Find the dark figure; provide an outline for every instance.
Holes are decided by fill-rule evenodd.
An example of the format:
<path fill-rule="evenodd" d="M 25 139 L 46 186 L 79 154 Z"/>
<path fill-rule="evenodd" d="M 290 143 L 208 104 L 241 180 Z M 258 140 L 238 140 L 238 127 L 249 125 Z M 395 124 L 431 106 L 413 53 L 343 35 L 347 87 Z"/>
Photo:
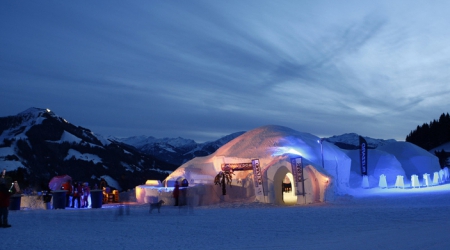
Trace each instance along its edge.
<path fill-rule="evenodd" d="M 175 206 L 179 206 L 179 199 L 180 189 L 179 189 L 180 187 L 178 181 L 175 182 L 175 187 L 173 192 L 173 196 L 175 199 Z"/>
<path fill-rule="evenodd" d="M 75 200 L 77 201 L 77 208 L 80 208 L 81 203 L 80 200 L 82 193 L 82 188 L 80 183 L 75 182 L 74 184 L 72 198 L 72 203 L 71 208 L 74 208 Z"/>
<path fill-rule="evenodd" d="M 8 209 L 10 204 L 10 200 L 11 192 L 8 188 L 5 178 L 1 178 L 0 181 L 0 226 L 4 228 L 12 227 L 10 226 L 12 225 L 8 224 L 8 213 L 9 213 Z"/>
<path fill-rule="evenodd" d="M 69 207 L 70 205 L 70 197 L 72 194 L 72 186 L 70 181 L 68 181 L 62 184 L 62 188 L 61 189 L 66 191 L 66 207 Z"/>
<path fill-rule="evenodd" d="M 100 183 L 99 189 L 100 188 L 102 190 L 108 186 L 108 184 L 104 178 L 101 178 Z"/>
<path fill-rule="evenodd" d="M 85 183 L 84 184 L 82 188 L 83 195 L 82 196 L 82 208 L 88 208 L 89 204 L 88 202 L 88 198 L 90 194 L 90 189 L 88 184 L 87 182 Z"/>

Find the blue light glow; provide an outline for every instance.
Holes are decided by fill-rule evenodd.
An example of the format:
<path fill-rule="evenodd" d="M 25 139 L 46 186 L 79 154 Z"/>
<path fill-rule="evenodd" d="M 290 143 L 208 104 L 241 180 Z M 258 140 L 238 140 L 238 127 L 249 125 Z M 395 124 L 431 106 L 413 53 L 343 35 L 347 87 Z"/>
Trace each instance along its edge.
<path fill-rule="evenodd" d="M 305 156 L 304 152 L 301 152 L 301 149 L 294 148 L 290 147 L 278 147 L 274 149 L 274 154 L 273 152 L 272 156 L 278 156 L 286 154 L 290 154 L 297 155 L 304 157 Z"/>

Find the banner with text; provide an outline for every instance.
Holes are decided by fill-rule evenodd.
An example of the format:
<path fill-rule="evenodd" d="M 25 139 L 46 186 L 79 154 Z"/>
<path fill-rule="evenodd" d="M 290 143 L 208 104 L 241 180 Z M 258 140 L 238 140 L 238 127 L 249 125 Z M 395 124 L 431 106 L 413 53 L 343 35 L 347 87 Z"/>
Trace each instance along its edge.
<path fill-rule="evenodd" d="M 258 195 L 264 195 L 264 192 L 262 182 L 262 175 L 260 166 L 259 159 L 255 159 L 251 161 L 253 162 L 252 163 L 254 178 L 255 194 Z"/>
<path fill-rule="evenodd" d="M 367 175 L 368 155 L 367 143 L 365 139 L 363 137 L 359 136 L 359 140 L 360 144 L 359 146 L 360 152 L 360 156 L 361 172 L 362 176 Z"/>
<path fill-rule="evenodd" d="M 291 158 L 291 164 L 292 172 L 294 180 L 295 189 L 296 191 L 296 195 L 305 195 L 304 188 L 304 182 L 303 171 L 302 158 L 300 157 L 296 157 L 298 158 Z"/>
<path fill-rule="evenodd" d="M 253 168 L 252 163 L 224 163 L 220 165 L 222 166 L 221 167 L 222 171 L 228 171 L 232 170 L 233 172 L 236 171 L 243 171 L 252 170 Z"/>

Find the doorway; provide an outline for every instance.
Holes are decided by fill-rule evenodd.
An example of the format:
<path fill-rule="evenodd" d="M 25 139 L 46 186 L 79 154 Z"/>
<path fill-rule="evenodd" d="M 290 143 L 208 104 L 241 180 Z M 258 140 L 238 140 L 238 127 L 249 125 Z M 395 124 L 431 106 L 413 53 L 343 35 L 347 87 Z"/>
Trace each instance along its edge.
<path fill-rule="evenodd" d="M 282 184 L 283 190 L 283 199 L 284 203 L 288 205 L 292 205 L 297 203 L 297 196 L 295 195 L 296 189 L 295 191 L 295 186 L 293 181 L 293 177 L 292 173 L 288 172 L 285 176 Z"/>
<path fill-rule="evenodd" d="M 297 196 L 295 195 L 296 191 L 294 183 L 292 174 L 287 167 L 283 166 L 278 168 L 274 176 L 274 180 L 273 184 L 275 195 L 275 203 L 282 205 L 293 205 L 297 203 Z"/>

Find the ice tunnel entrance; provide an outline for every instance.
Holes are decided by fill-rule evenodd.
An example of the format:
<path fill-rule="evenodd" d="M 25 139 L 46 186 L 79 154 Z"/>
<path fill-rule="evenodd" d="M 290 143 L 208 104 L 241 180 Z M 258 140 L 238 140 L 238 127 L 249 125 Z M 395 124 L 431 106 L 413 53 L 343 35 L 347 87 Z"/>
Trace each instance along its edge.
<path fill-rule="evenodd" d="M 290 172 L 286 174 L 282 184 L 283 190 L 283 199 L 284 203 L 288 205 L 292 205 L 297 203 L 297 197 L 295 194 L 295 189 L 294 191 L 295 186 L 294 185 L 292 172 L 291 174 Z"/>
<path fill-rule="evenodd" d="M 282 205 L 293 205 L 297 203 L 297 197 L 294 192 L 296 192 L 292 173 L 289 171 L 287 167 L 283 166 L 276 171 L 274 178 L 274 183 L 275 199 L 275 203 Z"/>

